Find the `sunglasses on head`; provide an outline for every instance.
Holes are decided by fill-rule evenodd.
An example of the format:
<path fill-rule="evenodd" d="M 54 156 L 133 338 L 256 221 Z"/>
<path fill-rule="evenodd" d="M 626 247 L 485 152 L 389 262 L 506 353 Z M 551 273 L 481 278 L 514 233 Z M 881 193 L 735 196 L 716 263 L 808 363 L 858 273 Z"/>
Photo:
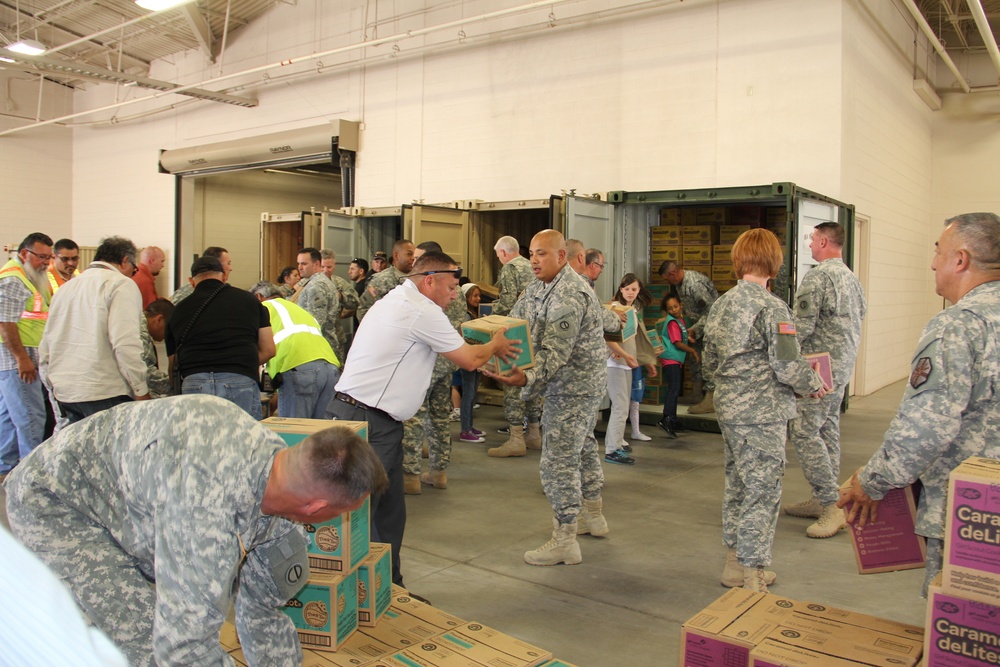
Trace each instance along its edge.
<path fill-rule="evenodd" d="M 427 275 L 444 274 L 446 273 L 451 274 L 457 279 L 461 279 L 462 275 L 462 268 L 458 268 L 454 269 L 440 270 L 435 270 L 411 274 L 414 275 Z"/>

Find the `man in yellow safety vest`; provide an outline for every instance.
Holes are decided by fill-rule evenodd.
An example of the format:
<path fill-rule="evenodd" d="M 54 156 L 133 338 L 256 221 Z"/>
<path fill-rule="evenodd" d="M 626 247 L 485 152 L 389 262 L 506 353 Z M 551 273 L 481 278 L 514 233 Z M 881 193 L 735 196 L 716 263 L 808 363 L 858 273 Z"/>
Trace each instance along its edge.
<path fill-rule="evenodd" d="M 45 272 L 53 255 L 53 243 L 50 236 L 37 232 L 28 235 L 19 245 L 17 254 L 0 269 L 0 478 L 4 477 L 43 440 L 46 417 L 44 392 L 38 374 L 38 348 L 47 319 L 51 293 Z"/>
<path fill-rule="evenodd" d="M 71 239 L 65 238 L 56 241 L 53 248 L 53 255 L 51 263 L 47 271 L 47 275 L 51 293 L 53 294 L 65 283 L 80 274 L 78 267 L 80 259 L 78 244 Z"/>

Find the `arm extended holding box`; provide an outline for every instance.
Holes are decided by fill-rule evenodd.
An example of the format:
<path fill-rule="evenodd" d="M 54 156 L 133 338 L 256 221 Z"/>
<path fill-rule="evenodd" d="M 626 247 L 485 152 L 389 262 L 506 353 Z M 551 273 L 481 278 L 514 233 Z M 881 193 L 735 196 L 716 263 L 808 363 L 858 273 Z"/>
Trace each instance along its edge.
<path fill-rule="evenodd" d="M 450 352 L 441 353 L 443 356 L 463 369 L 469 371 L 473 371 L 485 365 L 491 357 L 495 356 L 508 362 L 517 358 L 521 351 L 516 345 L 523 342 L 519 340 L 508 340 L 505 336 L 508 328 L 502 327 L 495 332 L 488 343 L 481 345 L 471 345 L 466 342 L 460 347 Z"/>

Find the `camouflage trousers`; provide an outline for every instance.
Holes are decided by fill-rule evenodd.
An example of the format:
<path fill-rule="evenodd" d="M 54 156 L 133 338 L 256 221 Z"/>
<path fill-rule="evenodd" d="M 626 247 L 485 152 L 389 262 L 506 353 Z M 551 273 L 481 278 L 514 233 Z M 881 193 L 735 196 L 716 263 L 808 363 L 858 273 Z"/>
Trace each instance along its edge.
<path fill-rule="evenodd" d="M 543 489 L 559 523 L 569 523 L 576 520 L 582 505 L 581 497 L 592 501 L 600 497 L 604 482 L 604 476 L 594 431 L 601 396 L 547 396 L 541 423 L 543 439 L 540 467 L 540 475 Z"/>
<path fill-rule="evenodd" d="M 779 510 L 785 461 L 785 445 L 787 434 L 787 421 L 762 424 L 730 424 L 720 420 L 719 424 L 725 441 L 725 483 L 722 518 L 724 543 L 727 547 L 736 549 L 738 561 L 744 567 L 763 567 L 771 564 L 771 552 Z"/>
<path fill-rule="evenodd" d="M 432 379 L 423 404 L 414 417 L 404 422 L 403 447 L 403 471 L 408 474 L 419 474 L 421 470 L 421 454 L 425 439 L 428 446 L 430 467 L 435 470 L 444 470 L 449 466 L 452 448 L 450 424 L 451 404 L 451 372 L 443 375 L 435 375 Z"/>
<path fill-rule="evenodd" d="M 343 367 L 347 354 L 347 343 L 348 335 L 342 321 L 338 320 L 335 325 L 334 330 L 334 335 L 328 340 L 341 368 Z"/>
<path fill-rule="evenodd" d="M 839 429 L 840 409 L 846 387 L 841 386 L 820 399 L 802 398 L 797 399 L 797 418 L 789 422 L 789 436 L 801 465 L 805 477 L 812 487 L 813 495 L 824 505 L 835 503 L 838 497 L 841 450 Z"/>
<path fill-rule="evenodd" d="M 939 538 L 933 538 L 927 537 L 926 542 L 925 575 L 925 579 L 922 587 L 921 596 L 926 598 L 928 593 L 928 589 L 933 580 L 943 570 L 944 540 Z"/>
<path fill-rule="evenodd" d="M 521 388 L 504 385 L 504 418 L 510 424 L 523 425 L 526 415 L 530 423 L 539 422 L 542 412 L 543 399 L 539 398 L 525 401 L 521 397 Z"/>
<path fill-rule="evenodd" d="M 12 533 L 28 548 L 41 558 L 57 577 L 69 587 L 81 611 L 122 650 L 131 665 L 151 667 L 154 663 L 152 639 L 155 602 L 155 590 L 151 584 L 154 574 L 152 569 L 122 550 L 107 530 L 44 489 L 33 489 L 30 481 L 19 478 L 8 481 L 7 513 Z"/>
<path fill-rule="evenodd" d="M 714 391 L 714 384 L 705 380 L 700 361 L 696 361 L 693 355 L 687 355 L 683 365 L 689 369 L 692 382 L 702 382 L 702 391 Z M 700 359 L 703 353 L 704 345 L 703 339 L 699 339 L 690 345 L 697 351 Z"/>

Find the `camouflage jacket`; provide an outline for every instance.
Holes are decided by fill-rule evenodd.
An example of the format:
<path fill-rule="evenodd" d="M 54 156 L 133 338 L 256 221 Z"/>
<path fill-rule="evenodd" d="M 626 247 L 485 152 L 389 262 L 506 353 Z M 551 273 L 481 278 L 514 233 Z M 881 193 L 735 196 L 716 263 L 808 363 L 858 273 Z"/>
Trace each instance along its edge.
<path fill-rule="evenodd" d="M 461 334 L 460 326 L 466 319 L 467 312 L 465 300 L 459 292 L 458 297 L 451 302 L 444 312 L 452 325 Z M 432 375 L 432 384 L 434 380 L 453 373 L 459 367 L 444 356 L 439 354 L 436 360 Z"/>
<path fill-rule="evenodd" d="M 157 659 L 166 664 L 227 665 L 225 650 L 219 645 L 219 633 L 235 595 L 237 624 L 243 644 L 271 665 L 300 665 L 302 657 L 294 625 L 282 611 L 285 601 L 266 564 L 268 548 L 295 532 L 305 558 L 305 537 L 301 528 L 284 519 L 262 514 L 261 500 L 276 453 L 285 446 L 281 438 L 257 423 L 234 403 L 214 396 L 192 395 L 129 404 L 101 412 L 58 433 L 18 466 L 19 483 L 62 502 L 101 526 L 156 586 L 156 621 L 153 627 L 153 644 Z M 80 567 L 101 567 L 81 552 Z M 58 522 L 45 528 L 58 531 Z M 53 538 L 73 539 L 73 534 Z"/>
<path fill-rule="evenodd" d="M 405 280 L 407 274 L 398 271 L 394 266 L 390 267 L 372 276 L 368 282 L 368 286 L 359 299 L 359 305 L 355 316 L 361 321 L 372 305 Z"/>
<path fill-rule="evenodd" d="M 824 261 L 807 272 L 798 287 L 794 301 L 794 311 L 797 334 L 803 354 L 830 352 L 834 382 L 839 387 L 846 385 L 853 371 L 861 336 L 861 325 L 867 310 L 866 300 L 859 280 L 840 258 L 835 258 Z"/>
<path fill-rule="evenodd" d="M 535 364 L 524 371 L 528 381 L 521 394 L 525 401 L 545 395 L 603 396 L 607 386 L 606 349 L 601 318 L 603 309 L 591 287 L 567 263 L 549 284 L 537 279 L 529 285 L 509 316 L 529 321 Z"/>
<path fill-rule="evenodd" d="M 925 328 L 912 360 L 910 377 L 897 413 L 884 437 L 882 445 L 858 475 L 863 489 L 872 499 L 880 499 L 892 488 L 906 487 L 918 478 L 924 483 L 918 510 L 916 532 L 926 537 L 943 538 L 947 500 L 948 478 L 951 470 L 971 455 L 1000 459 L 1000 396 L 996 393 L 1000 383 L 1000 280 L 978 286 L 966 294 L 958 303 L 935 316 Z"/>
<path fill-rule="evenodd" d="M 171 386 L 169 374 L 158 367 L 158 357 L 154 342 L 148 330 L 145 316 L 140 316 L 140 336 L 143 347 L 143 359 L 147 367 L 147 384 L 152 398 L 160 398 L 171 395 Z"/>
<path fill-rule="evenodd" d="M 340 311 L 342 312 L 347 311 L 345 317 L 349 317 L 357 310 L 359 303 L 357 292 L 353 283 L 338 275 L 334 274 L 331 280 L 337 290 L 339 299 Z"/>
<path fill-rule="evenodd" d="M 822 382 L 819 376 L 801 356 L 792 315 L 787 305 L 760 285 L 741 279 L 734 288 L 726 292 L 713 306 L 706 322 L 702 366 L 707 382 L 714 380 L 715 392 L 714 401 L 719 420 L 735 424 L 774 423 L 794 418 L 796 414 L 795 394 L 806 395 L 820 390 Z"/>
<path fill-rule="evenodd" d="M 317 272 L 307 278 L 303 278 L 300 282 L 302 286 L 297 295 L 293 296 L 290 300 L 311 314 L 317 321 L 325 339 L 336 349 L 336 342 L 340 339 L 336 328 L 340 315 L 340 300 L 334 283 L 321 272 Z"/>
<path fill-rule="evenodd" d="M 688 324 L 688 332 L 694 338 L 700 340 L 705 336 L 704 331 L 707 321 L 707 317 L 713 304 L 720 298 L 713 282 L 704 274 L 694 270 L 685 269 L 683 281 L 675 287 L 683 308 L 685 320 Z"/>
<path fill-rule="evenodd" d="M 519 297 L 530 283 L 534 282 L 535 278 L 530 262 L 519 255 L 500 268 L 497 284 L 499 295 L 497 300 L 493 302 L 493 315 L 508 315 Z"/>
<path fill-rule="evenodd" d="M 174 292 L 170 297 L 171 302 L 175 305 L 192 294 L 194 289 L 189 283 L 183 285 Z"/>

